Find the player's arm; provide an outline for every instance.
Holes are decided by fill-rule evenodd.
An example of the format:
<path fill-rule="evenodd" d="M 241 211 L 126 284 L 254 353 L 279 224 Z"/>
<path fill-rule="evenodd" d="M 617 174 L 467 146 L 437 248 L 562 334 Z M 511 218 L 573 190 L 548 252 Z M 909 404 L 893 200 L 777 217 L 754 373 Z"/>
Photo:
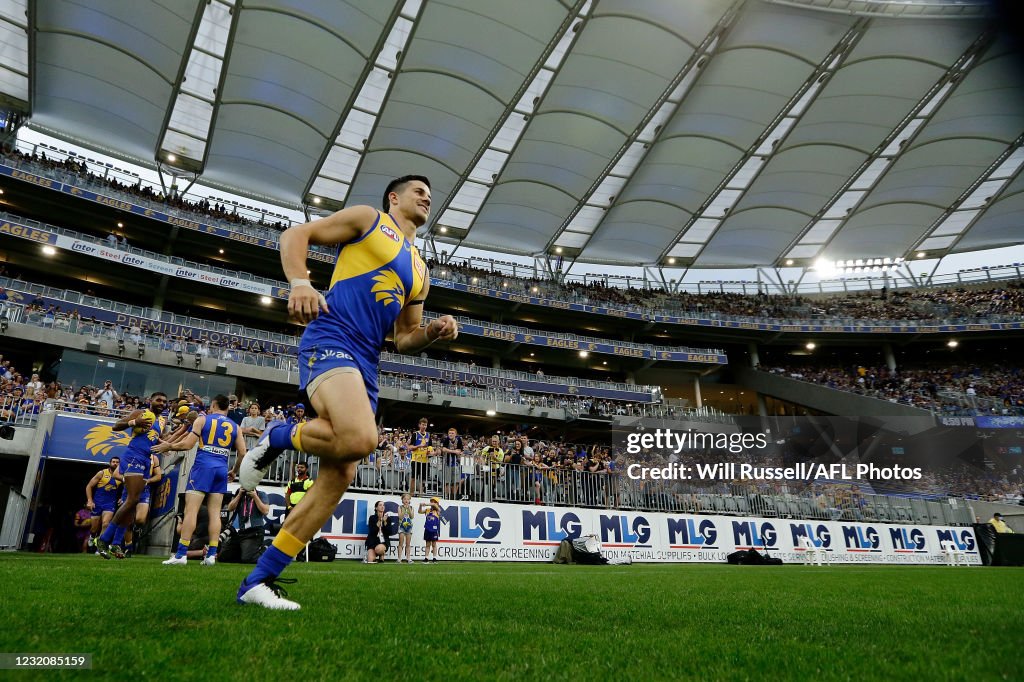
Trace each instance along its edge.
<path fill-rule="evenodd" d="M 187 427 L 187 424 L 183 422 L 177 426 L 174 430 L 165 437 L 161 438 L 162 441 L 167 442 L 173 442 L 177 440 L 184 432 Z"/>
<path fill-rule="evenodd" d="M 198 443 L 200 439 L 200 435 L 205 424 L 205 416 L 199 416 L 193 424 L 191 431 L 175 442 L 162 442 L 152 447 L 152 452 L 157 454 L 172 451 L 188 451 Z"/>
<path fill-rule="evenodd" d="M 101 469 L 94 475 L 87 484 L 85 488 L 87 502 L 86 505 L 92 512 L 95 506 L 93 495 L 93 490 L 98 483 L 103 473 Z"/>
<path fill-rule="evenodd" d="M 419 298 L 407 303 L 396 320 L 394 332 L 394 342 L 399 353 L 412 354 L 417 353 L 439 340 L 454 340 L 458 335 L 458 324 L 452 316 L 446 315 L 433 320 L 427 325 L 423 326 L 423 305 L 429 290 L 429 273 L 424 276 L 424 285 Z"/>
<path fill-rule="evenodd" d="M 132 412 L 126 417 L 124 417 L 115 423 L 111 428 L 115 431 L 122 431 L 129 428 L 133 428 L 137 425 L 141 425 L 146 424 L 151 426 L 153 422 L 144 421 L 139 419 L 143 413 L 145 411 L 140 409 Z"/>
<path fill-rule="evenodd" d="M 307 258 L 309 244 L 328 245 L 348 243 L 358 238 L 371 229 L 380 216 L 371 206 L 361 205 L 345 208 L 329 216 L 290 228 L 280 235 L 280 251 L 282 266 L 290 287 L 288 310 L 292 320 L 304 324 L 316 318 L 321 310 L 328 311 L 325 299 L 311 284 L 308 278 Z"/>
<path fill-rule="evenodd" d="M 151 476 L 146 481 L 146 485 L 158 482 L 163 478 L 163 471 L 158 458 L 151 454 L 152 459 L 151 472 Z"/>
<path fill-rule="evenodd" d="M 231 472 L 235 478 L 237 477 L 241 463 L 247 453 L 247 449 L 244 437 L 240 430 L 238 430 L 235 437 L 236 461 L 234 466 Z"/>

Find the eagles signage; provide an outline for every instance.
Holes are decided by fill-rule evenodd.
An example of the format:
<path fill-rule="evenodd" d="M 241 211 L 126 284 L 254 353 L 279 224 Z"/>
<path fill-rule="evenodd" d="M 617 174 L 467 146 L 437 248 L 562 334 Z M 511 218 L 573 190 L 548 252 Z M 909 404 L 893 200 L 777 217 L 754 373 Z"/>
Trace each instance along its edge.
<path fill-rule="evenodd" d="M 117 432 L 112 429 L 112 422 L 64 414 L 57 414 L 51 431 L 44 441 L 41 456 L 47 458 L 93 463 L 99 468 L 105 467 L 113 456 L 121 456 L 131 438 L 130 430 Z M 155 516 L 174 508 L 178 473 L 176 468 L 164 473 L 162 480 L 152 486 L 152 507 Z"/>
<path fill-rule="evenodd" d="M 112 422 L 63 414 L 57 414 L 53 427 L 43 446 L 42 456 L 46 457 L 95 463 L 99 466 L 105 466 L 111 457 L 120 456 L 129 443 L 131 435 L 129 430 L 117 432 L 112 429 Z"/>
<path fill-rule="evenodd" d="M 946 562 L 940 542 L 952 542 L 965 551 L 968 563 L 981 564 L 973 529 L 966 528 L 747 517 L 736 517 L 533 506 L 452 500 L 443 502 L 439 554 L 441 559 L 492 561 L 551 561 L 561 540 L 593 535 L 602 543 L 605 557 L 629 557 L 638 562 L 724 562 L 729 552 L 752 548 L 795 564 L 804 562 L 802 542 L 806 537 L 814 547 L 824 549 L 835 563 L 938 564 Z M 381 494 L 347 494 L 321 532 L 339 548 L 339 558 L 363 558 L 368 518 Z M 415 517 L 414 537 L 422 537 L 423 517 Z M 397 512 L 397 499 L 385 499 L 386 510 L 393 514 Z M 422 559 L 423 543 L 413 542 L 413 553 Z M 272 503 L 279 488 L 266 488 Z M 277 517 L 283 510 L 273 507 L 270 516 Z M 390 550 L 393 559 L 396 541 Z"/>
<path fill-rule="evenodd" d="M 45 457 L 94 463 L 105 467 L 111 457 L 120 456 L 129 443 L 131 436 L 130 430 L 114 431 L 110 420 L 101 420 L 91 417 L 60 413 L 55 418 L 52 430 L 47 436 L 44 442 L 41 455 Z M 159 417 L 162 426 L 166 417 Z"/>

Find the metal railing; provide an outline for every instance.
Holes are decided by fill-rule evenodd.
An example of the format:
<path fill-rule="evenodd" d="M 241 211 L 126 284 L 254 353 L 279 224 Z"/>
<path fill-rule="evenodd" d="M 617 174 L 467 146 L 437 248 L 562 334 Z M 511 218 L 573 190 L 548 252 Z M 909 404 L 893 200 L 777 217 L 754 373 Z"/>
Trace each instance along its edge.
<path fill-rule="evenodd" d="M 420 496 L 439 496 L 447 500 L 536 504 L 617 510 L 837 521 L 967 526 L 974 522 L 967 500 L 938 496 L 851 493 L 847 486 L 820 486 L 793 493 L 759 488 L 754 484 L 732 485 L 722 483 L 706 488 L 677 481 L 636 481 L 616 471 L 595 473 L 588 471 L 540 468 L 526 465 L 492 464 L 474 455 L 435 457 L 423 465 L 393 457 L 390 450 L 379 450 L 359 464 L 351 490 L 396 497 L 408 492 Z M 314 479 L 318 460 L 290 450 L 277 460 L 264 483 L 286 485 L 297 462 L 306 462 Z"/>
<path fill-rule="evenodd" d="M 968 502 L 936 492 L 915 495 L 861 494 L 844 485 L 830 486 L 793 484 L 793 492 L 769 485 L 720 483 L 698 485 L 683 481 L 637 480 L 623 475 L 621 466 L 596 473 L 584 470 L 498 463 L 470 453 L 432 457 L 423 464 L 393 455 L 391 449 L 379 449 L 359 463 L 351 490 L 397 496 L 406 493 L 483 502 L 499 502 L 692 514 L 702 514 L 939 525 L 970 525 L 973 520 Z M 120 418 L 130 412 L 52 399 L 26 409 L 22 398 L 0 397 L 0 420 L 19 425 L 33 425 L 41 412 L 50 410 L 99 418 Z M 314 480 L 319 470 L 319 458 L 290 449 L 275 460 L 263 481 L 268 485 L 285 485 L 292 478 L 296 463 L 306 463 Z M 234 467 L 235 455 L 229 457 L 229 467 Z"/>
<path fill-rule="evenodd" d="M 137 318 L 146 325 L 166 323 L 189 327 L 197 330 L 228 334 L 263 343 L 274 343 L 288 346 L 289 355 L 299 346 L 300 337 L 237 325 L 186 316 L 82 294 L 78 292 L 40 285 L 16 279 L 0 278 L 0 287 L 64 302 L 70 305 L 82 305 L 126 315 Z M 527 372 L 500 369 L 385 352 L 381 354 L 381 360 L 410 366 L 410 374 L 413 367 L 435 369 L 471 375 L 491 376 L 499 379 L 528 381 L 585 388 L 627 391 L 644 394 L 649 397 L 656 387 L 618 382 L 592 380 L 575 377 L 545 376 L 540 377 Z M 68 318 L 69 313 L 55 315 L 59 319 Z"/>
<path fill-rule="evenodd" d="M 178 366 L 188 369 L 200 367 L 207 359 L 280 370 L 295 376 L 298 370 L 296 356 L 212 346 L 135 331 L 122 325 L 83 319 L 70 314 L 58 314 L 17 304 L 7 304 L 0 313 L 0 325 L 21 324 L 73 334 L 96 340 L 117 343 L 118 355 L 145 360 L 147 351 L 166 351 L 174 354 Z M 473 399 L 495 403 L 564 409 L 569 416 L 578 416 L 587 412 L 591 404 L 590 399 L 570 396 L 510 390 L 503 388 L 479 388 L 442 382 L 434 379 L 378 371 L 378 384 L 380 388 L 404 389 L 413 392 L 412 399 L 417 400 L 421 395 L 429 401 L 436 395 Z M 623 406 L 623 414 L 638 416 L 667 416 L 670 411 L 675 413 L 686 412 L 681 408 L 634 402 L 624 403 L 607 399 L 592 399 Z"/>

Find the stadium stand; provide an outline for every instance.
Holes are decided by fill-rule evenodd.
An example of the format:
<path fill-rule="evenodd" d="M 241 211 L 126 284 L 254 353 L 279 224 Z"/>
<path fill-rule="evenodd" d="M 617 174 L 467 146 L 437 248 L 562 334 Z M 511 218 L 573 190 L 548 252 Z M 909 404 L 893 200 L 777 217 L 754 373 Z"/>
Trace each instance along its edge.
<path fill-rule="evenodd" d="M 1001 366 L 984 366 L 960 367 L 954 366 L 920 369 L 902 367 L 897 371 L 886 368 L 857 366 L 850 368 L 799 366 L 760 368 L 765 371 L 843 391 L 847 391 L 896 403 L 911 405 L 942 414 L 961 415 L 985 414 L 1024 415 L 1024 375 L 1020 368 Z"/>
<path fill-rule="evenodd" d="M 769 294 L 767 284 L 750 283 L 757 293 L 671 291 L 648 281 L 637 281 L 637 286 L 615 286 L 615 278 L 580 282 L 565 280 L 558 282 L 546 277 L 516 275 L 514 264 L 508 263 L 509 272 L 501 272 L 502 264 L 486 269 L 469 260 L 428 260 L 433 279 L 485 286 L 497 291 L 547 297 L 553 300 L 649 314 L 699 316 L 740 321 L 774 320 L 793 322 L 805 320 L 858 323 L 928 321 L 947 323 L 966 323 L 1012 321 L 1024 314 L 1024 291 L 1019 281 L 1000 286 L 990 282 L 990 267 L 964 270 L 972 287 L 920 287 L 900 289 L 897 279 L 886 279 L 878 290 L 851 294 L 817 295 Z M 269 225 L 243 217 L 234 206 L 229 213 L 226 206 L 204 200 L 169 199 L 156 188 L 143 184 L 129 186 L 112 175 L 91 171 L 85 161 L 66 155 L 60 161 L 35 151 L 5 150 L 0 146 L 0 161 L 15 167 L 42 173 L 61 173 L 60 180 L 74 183 L 97 184 L 129 201 L 147 201 L 163 209 L 177 209 L 188 217 L 207 219 L 252 236 L 276 242 L 277 234 L 288 225 L 281 221 Z M 1019 264 L 1012 265 L 1005 275 L 1020 280 Z"/>

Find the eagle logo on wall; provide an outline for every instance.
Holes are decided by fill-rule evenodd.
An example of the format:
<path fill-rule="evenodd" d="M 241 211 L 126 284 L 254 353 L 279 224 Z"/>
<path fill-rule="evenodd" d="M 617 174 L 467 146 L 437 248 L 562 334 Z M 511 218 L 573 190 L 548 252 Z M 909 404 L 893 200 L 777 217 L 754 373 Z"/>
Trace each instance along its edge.
<path fill-rule="evenodd" d="M 103 424 L 92 427 L 84 437 L 86 449 L 94 456 L 107 456 L 114 447 L 129 445 L 131 435 L 127 432 L 117 432 L 112 429 L 110 425 Z"/>

